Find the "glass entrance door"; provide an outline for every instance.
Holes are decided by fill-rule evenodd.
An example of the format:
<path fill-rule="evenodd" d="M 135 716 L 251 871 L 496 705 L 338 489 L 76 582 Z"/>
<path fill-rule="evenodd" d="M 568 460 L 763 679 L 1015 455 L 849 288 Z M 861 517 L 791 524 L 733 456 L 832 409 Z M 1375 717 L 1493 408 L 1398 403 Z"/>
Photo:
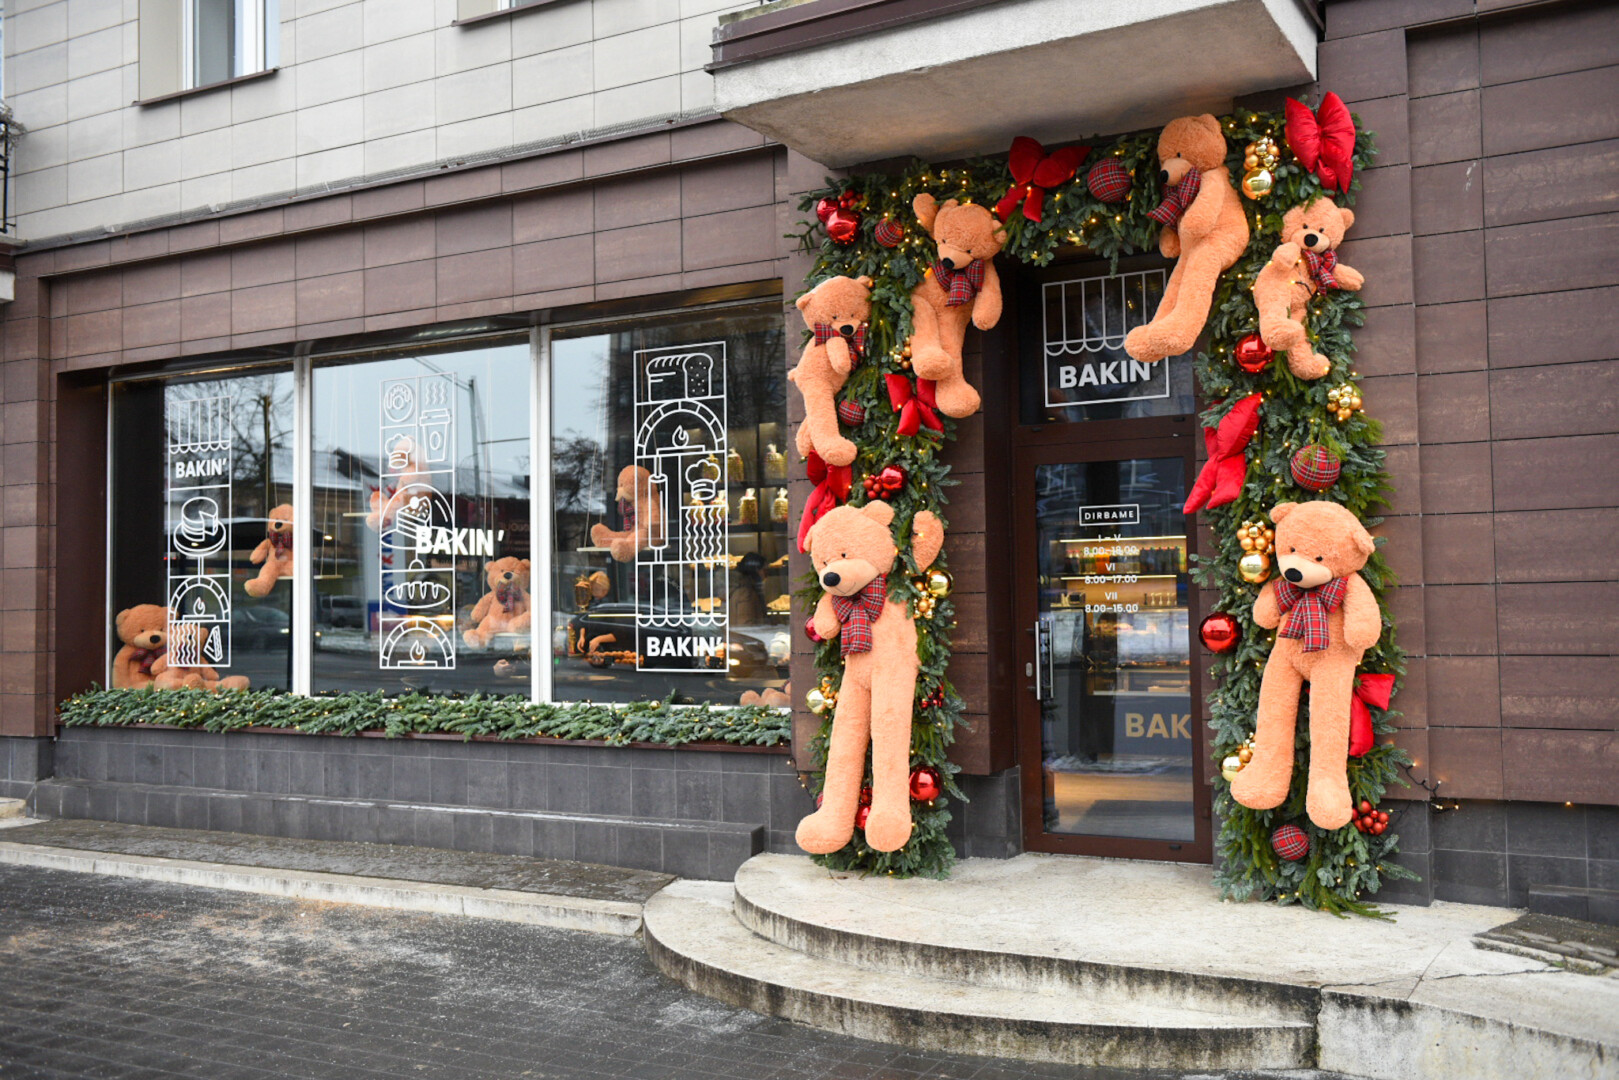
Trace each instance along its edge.
<path fill-rule="evenodd" d="M 1209 833 L 1201 764 L 1201 729 L 1192 659 L 1188 520 L 1183 512 L 1190 463 L 1182 450 L 1187 440 L 1156 441 L 1123 456 L 1115 443 L 1080 447 L 1045 446 L 1026 450 L 1018 472 L 1025 488 L 1022 540 L 1019 608 L 1029 616 L 1025 734 L 1038 726 L 1038 746 L 1024 738 L 1025 832 L 1030 847 L 1040 850 L 1186 860 L 1207 859 Z"/>

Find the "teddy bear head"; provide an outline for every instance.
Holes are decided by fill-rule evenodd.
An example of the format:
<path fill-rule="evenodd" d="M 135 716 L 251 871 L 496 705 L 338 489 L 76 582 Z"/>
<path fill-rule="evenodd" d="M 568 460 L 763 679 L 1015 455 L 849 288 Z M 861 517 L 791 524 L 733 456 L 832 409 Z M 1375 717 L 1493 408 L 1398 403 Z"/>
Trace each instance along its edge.
<path fill-rule="evenodd" d="M 652 486 L 651 473 L 644 467 L 637 465 L 630 465 L 622 469 L 617 478 L 616 497 L 634 506 L 641 499 L 647 496 Z"/>
<path fill-rule="evenodd" d="M 1278 568 L 1282 577 L 1300 588 L 1309 589 L 1360 570 L 1376 549 L 1373 539 L 1353 512 L 1336 503 L 1318 500 L 1301 503 L 1281 503 L 1272 508 L 1270 516 L 1275 526 L 1275 546 Z"/>
<path fill-rule="evenodd" d="M 1226 142 L 1218 120 L 1212 115 L 1204 114 L 1199 116 L 1178 118 L 1169 122 L 1160 134 L 1157 151 L 1161 167 L 1159 177 L 1161 186 L 1168 187 L 1179 183 L 1194 168 L 1203 173 L 1223 165 L 1227 151 Z"/>
<path fill-rule="evenodd" d="M 171 613 L 163 606 L 151 604 L 142 604 L 119 612 L 115 619 L 115 629 L 122 642 L 135 648 L 148 649 L 158 648 L 165 643 Z"/>
<path fill-rule="evenodd" d="M 272 535 L 291 532 L 293 527 L 293 507 L 289 504 L 281 504 L 270 510 L 266 524 L 266 531 Z"/>
<path fill-rule="evenodd" d="M 939 261 L 948 269 L 963 269 L 975 260 L 992 260 L 1008 240 L 1005 229 L 988 207 L 973 203 L 962 204 L 953 198 L 939 205 L 931 194 L 923 192 L 913 199 L 913 209 L 920 223 L 936 243 Z"/>
<path fill-rule="evenodd" d="M 890 503 L 874 501 L 859 508 L 845 505 L 834 508 L 819 519 L 807 535 L 807 546 L 822 587 L 828 592 L 840 596 L 851 596 L 859 593 L 878 576 L 889 571 L 898 553 L 891 531 L 894 511 Z"/>
<path fill-rule="evenodd" d="M 529 585 L 530 573 L 530 560 L 511 557 L 505 557 L 489 562 L 486 566 L 486 578 L 491 590 L 516 583 L 519 587 L 526 589 Z"/>
<path fill-rule="evenodd" d="M 1354 212 L 1339 207 L 1327 196 L 1319 196 L 1310 202 L 1287 211 L 1283 218 L 1282 241 L 1296 243 L 1303 249 L 1319 254 L 1335 249 L 1343 240 L 1347 230 L 1354 222 Z"/>
<path fill-rule="evenodd" d="M 847 337 L 853 335 L 859 325 L 868 321 L 870 316 L 870 290 L 874 282 L 867 276 L 853 277 L 837 276 L 825 280 L 798 298 L 796 305 L 802 315 L 806 326 L 812 329 L 818 324 L 831 325 L 836 332 Z"/>

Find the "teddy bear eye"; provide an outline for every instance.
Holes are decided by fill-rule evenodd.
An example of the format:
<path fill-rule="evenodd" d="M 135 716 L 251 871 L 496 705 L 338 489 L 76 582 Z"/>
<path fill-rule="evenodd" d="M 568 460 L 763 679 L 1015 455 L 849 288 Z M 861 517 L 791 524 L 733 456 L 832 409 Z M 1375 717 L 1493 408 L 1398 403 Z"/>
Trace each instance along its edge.
<path fill-rule="evenodd" d="M 1318 555 L 1314 561 L 1321 562 L 1324 560 L 1324 557 Z"/>
<path fill-rule="evenodd" d="M 1289 551 L 1291 552 L 1289 553 L 1295 553 L 1296 551 L 1296 547 L 1290 547 Z"/>

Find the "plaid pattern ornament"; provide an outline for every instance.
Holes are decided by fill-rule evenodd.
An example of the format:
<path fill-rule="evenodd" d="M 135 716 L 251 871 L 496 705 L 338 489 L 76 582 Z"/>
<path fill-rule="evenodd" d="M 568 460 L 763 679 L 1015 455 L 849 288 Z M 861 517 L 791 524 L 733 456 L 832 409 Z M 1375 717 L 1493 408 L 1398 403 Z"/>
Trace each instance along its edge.
<path fill-rule="evenodd" d="M 1341 461 L 1337 455 L 1326 447 L 1319 444 L 1308 444 L 1295 452 L 1290 461 L 1290 469 L 1293 480 L 1299 487 L 1312 491 L 1324 491 L 1335 484 L 1341 474 Z"/>
<path fill-rule="evenodd" d="M 865 421 L 865 410 L 859 403 L 849 400 L 844 400 L 837 404 L 836 411 L 839 418 L 843 423 L 851 427 L 857 427 Z"/>
<path fill-rule="evenodd" d="M 874 237 L 880 245 L 886 248 L 895 248 L 904 240 L 904 232 L 902 226 L 890 218 L 885 217 L 875 226 Z"/>
<path fill-rule="evenodd" d="M 1110 204 L 1123 203 L 1129 196 L 1132 185 L 1132 177 L 1118 156 L 1108 155 L 1091 168 L 1087 175 L 1087 185 L 1091 194 L 1100 201 Z"/>
<path fill-rule="evenodd" d="M 1201 175 L 1198 169 L 1192 168 L 1179 183 L 1169 188 L 1159 206 L 1147 213 L 1150 218 L 1166 227 L 1175 227 L 1185 212 L 1193 203 L 1201 188 Z"/>
<path fill-rule="evenodd" d="M 1289 615 L 1279 635 L 1284 638 L 1302 639 L 1304 652 L 1324 651 L 1330 644 L 1328 614 L 1340 608 L 1347 593 L 1349 583 L 1347 578 L 1337 578 L 1312 589 L 1302 589 L 1283 577 L 1276 581 L 1276 596 L 1279 608 Z"/>
<path fill-rule="evenodd" d="M 863 357 L 868 328 L 864 322 L 857 326 L 852 336 L 844 336 L 849 344 L 855 364 Z M 842 336 L 836 327 L 827 323 L 815 323 L 813 332 L 815 345 L 824 345 L 833 338 Z"/>
<path fill-rule="evenodd" d="M 1339 288 L 1339 283 L 1334 273 L 1338 260 L 1337 252 L 1329 250 L 1319 255 L 1308 249 L 1303 249 L 1302 256 L 1317 291 L 1332 288 Z"/>
<path fill-rule="evenodd" d="M 946 305 L 952 307 L 970 303 L 982 287 L 985 277 L 984 267 L 981 260 L 973 260 L 963 270 L 952 270 L 937 260 L 928 271 L 946 293 Z"/>
<path fill-rule="evenodd" d="M 1309 851 L 1309 843 L 1307 835 L 1296 825 L 1288 824 L 1280 827 L 1272 834 L 1272 847 L 1280 857 L 1288 861 L 1297 861 L 1305 857 Z"/>
<path fill-rule="evenodd" d="M 886 574 L 880 574 L 855 596 L 833 596 L 833 609 L 842 627 L 840 634 L 841 656 L 846 657 L 852 653 L 863 653 L 873 651 L 873 624 L 880 615 L 886 600 Z"/>

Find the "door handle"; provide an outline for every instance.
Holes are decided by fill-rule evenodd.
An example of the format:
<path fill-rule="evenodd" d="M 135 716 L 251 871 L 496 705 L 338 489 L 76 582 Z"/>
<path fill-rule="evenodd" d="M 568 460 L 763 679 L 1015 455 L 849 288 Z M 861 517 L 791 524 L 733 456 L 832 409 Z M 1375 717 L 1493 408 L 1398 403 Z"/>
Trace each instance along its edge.
<path fill-rule="evenodd" d="M 1052 637 L 1051 618 L 1049 614 L 1040 614 L 1032 630 L 1035 640 L 1035 655 L 1033 667 L 1034 681 L 1034 691 L 1037 701 L 1044 703 L 1050 699 L 1054 690 L 1054 665 L 1052 653 Z"/>

